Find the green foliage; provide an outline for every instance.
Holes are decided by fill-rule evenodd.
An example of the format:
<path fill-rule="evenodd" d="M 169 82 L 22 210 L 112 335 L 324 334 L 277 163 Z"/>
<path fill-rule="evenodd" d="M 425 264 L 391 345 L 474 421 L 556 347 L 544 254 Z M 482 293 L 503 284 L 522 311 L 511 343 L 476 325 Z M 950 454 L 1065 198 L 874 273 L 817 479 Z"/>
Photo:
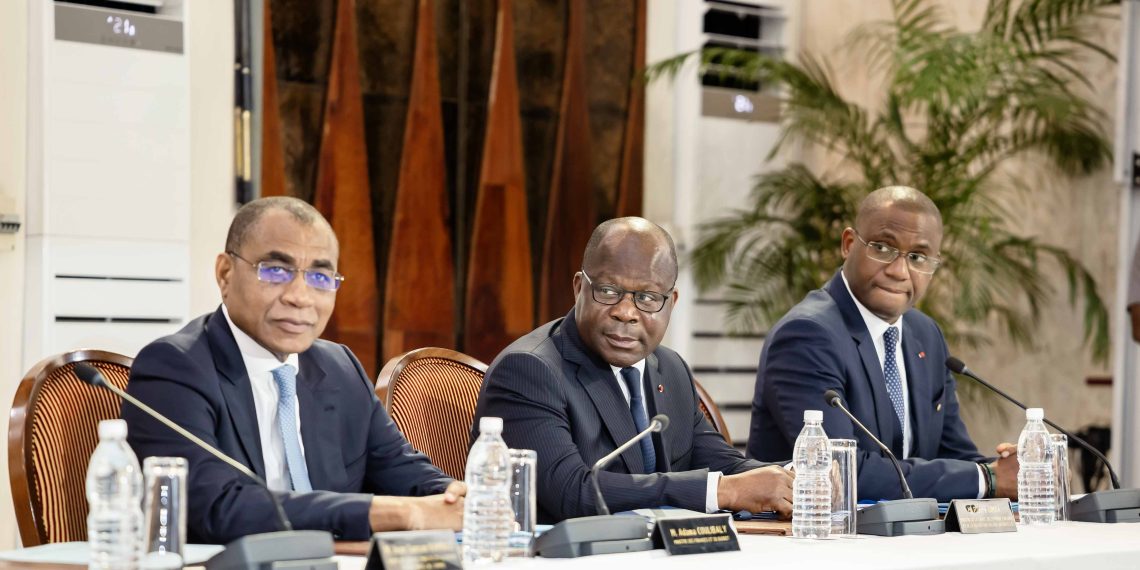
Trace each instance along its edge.
<path fill-rule="evenodd" d="M 1087 99 L 1091 84 L 1081 63 L 1089 57 L 1113 58 L 1090 29 L 1094 18 L 1111 16 L 1116 0 L 990 0 L 980 31 L 962 32 L 949 25 L 937 4 L 928 0 L 893 0 L 894 19 L 858 28 L 848 41 L 885 80 L 883 96 L 875 108 L 865 108 L 845 98 L 837 88 L 827 60 L 803 53 L 796 63 L 749 52 L 712 48 L 681 55 L 651 66 L 646 78 L 674 77 L 689 61 L 697 61 L 703 73 L 739 74 L 745 78 L 779 86 L 783 104 L 781 135 L 773 155 L 792 144 L 812 144 L 835 152 L 845 163 L 833 173 L 818 174 L 799 162 L 756 178 L 749 206 L 704 225 L 691 260 L 699 288 L 724 287 L 730 303 L 730 323 L 738 330 L 765 330 L 812 289 L 820 287 L 841 264 L 839 236 L 853 220 L 858 201 L 869 191 L 892 183 L 913 186 L 928 194 L 941 210 L 944 222 L 943 256 L 946 261 L 919 307 L 942 324 L 952 346 L 976 345 L 986 342 L 977 323 L 998 323 L 1013 341 L 1028 345 L 1043 306 L 1056 291 L 1043 274 L 1047 264 L 1056 264 L 1065 272 L 1070 302 L 1083 308 L 1085 338 L 1098 362 L 1108 359 L 1108 314 L 1091 272 L 1067 250 L 1015 232 L 1011 227 L 1017 213 L 1004 209 L 1012 189 L 1026 194 L 1029 184 L 1005 164 L 1015 158 L 1032 158 L 1063 175 L 1086 175 L 1106 166 L 1112 155 L 1105 131 L 1106 115 Z"/>

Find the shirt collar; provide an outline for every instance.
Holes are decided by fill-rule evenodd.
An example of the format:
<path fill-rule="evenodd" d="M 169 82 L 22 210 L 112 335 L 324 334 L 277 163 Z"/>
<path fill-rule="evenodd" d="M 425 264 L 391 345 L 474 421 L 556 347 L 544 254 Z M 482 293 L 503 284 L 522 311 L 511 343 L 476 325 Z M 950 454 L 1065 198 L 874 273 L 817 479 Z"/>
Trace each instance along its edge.
<path fill-rule="evenodd" d="M 644 378 L 645 359 L 642 359 L 630 366 L 638 370 L 640 377 Z M 621 370 L 624 368 L 611 365 L 610 366 L 613 372 L 618 378 L 621 378 Z"/>
<path fill-rule="evenodd" d="M 855 304 L 865 324 L 872 339 L 881 339 L 888 328 L 892 326 L 897 327 L 901 338 L 903 322 L 903 316 L 900 316 L 896 323 L 892 324 L 882 319 L 873 313 L 863 305 L 853 293 L 844 272 L 841 269 L 840 273 L 844 284 L 848 293 Z"/>
<path fill-rule="evenodd" d="M 288 355 L 283 363 L 271 352 L 239 328 L 232 320 L 224 303 L 222 307 L 224 316 L 232 332 L 247 369 L 251 374 L 270 373 L 284 364 L 292 365 L 299 375 L 299 356 L 295 353 Z"/>

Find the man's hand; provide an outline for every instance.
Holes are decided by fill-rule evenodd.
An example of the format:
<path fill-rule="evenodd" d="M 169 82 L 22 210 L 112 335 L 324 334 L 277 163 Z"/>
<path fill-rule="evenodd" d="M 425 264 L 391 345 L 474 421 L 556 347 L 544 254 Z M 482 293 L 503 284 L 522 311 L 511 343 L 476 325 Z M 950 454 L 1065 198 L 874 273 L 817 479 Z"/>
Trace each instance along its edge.
<path fill-rule="evenodd" d="M 995 462 L 990 465 L 994 470 L 996 478 L 995 498 L 1008 498 L 1017 501 L 1017 477 L 1019 469 L 1019 463 L 1016 444 L 1008 443 L 1002 443 L 997 446 L 996 450 L 999 457 Z"/>
<path fill-rule="evenodd" d="M 462 529 L 463 515 L 466 486 L 461 482 L 452 482 L 443 494 L 420 497 L 407 497 L 377 496 L 373 497 L 369 515 L 370 524 L 373 531 L 445 529 L 458 531 Z"/>
<path fill-rule="evenodd" d="M 790 519 L 792 512 L 792 485 L 795 475 L 779 466 L 768 466 L 743 473 L 721 477 L 717 492 L 719 508 L 736 511 L 745 510 L 756 513 L 764 511 L 776 511 L 783 520 Z"/>

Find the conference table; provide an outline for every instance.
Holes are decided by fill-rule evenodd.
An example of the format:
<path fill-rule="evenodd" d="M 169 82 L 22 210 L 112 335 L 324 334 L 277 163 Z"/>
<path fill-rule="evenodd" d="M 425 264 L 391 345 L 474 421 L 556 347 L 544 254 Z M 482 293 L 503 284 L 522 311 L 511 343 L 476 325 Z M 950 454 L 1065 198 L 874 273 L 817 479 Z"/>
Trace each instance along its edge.
<path fill-rule="evenodd" d="M 596 556 L 575 559 L 511 558 L 501 564 L 482 567 L 509 570 L 529 568 L 548 569 L 628 570 L 651 567 L 655 570 L 713 568 L 830 568 L 838 570 L 878 569 L 1002 569 L 1029 568 L 1041 570 L 1081 568 L 1087 570 L 1140 568 L 1140 524 L 1101 524 L 1074 522 L 1060 522 L 1048 527 L 1020 527 L 1017 532 L 969 535 L 956 533 L 929 536 L 836 538 L 827 540 L 802 540 L 784 536 L 739 534 L 741 551 L 670 557 L 664 550 Z M 0 570 L 75 570 L 78 566 L 0 561 Z M 363 556 L 338 555 L 337 560 L 342 570 L 363 570 L 366 560 Z M 362 551 L 364 544 L 337 544 L 340 552 Z"/>

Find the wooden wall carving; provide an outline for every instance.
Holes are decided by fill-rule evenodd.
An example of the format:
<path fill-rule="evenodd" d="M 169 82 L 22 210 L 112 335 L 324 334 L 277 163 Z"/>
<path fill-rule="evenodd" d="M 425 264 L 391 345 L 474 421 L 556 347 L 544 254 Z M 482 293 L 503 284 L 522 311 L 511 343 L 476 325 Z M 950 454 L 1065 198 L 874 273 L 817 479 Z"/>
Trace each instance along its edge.
<path fill-rule="evenodd" d="M 513 105 L 518 158 L 494 150 L 492 132 L 507 132 L 493 114 L 492 86 L 499 7 L 498 0 L 435 0 L 433 7 L 441 122 L 445 225 L 455 283 L 452 308 L 439 304 L 435 310 L 451 314 L 458 333 L 454 346 L 488 361 L 508 342 L 534 325 L 543 272 L 553 185 L 567 170 L 555 174 L 556 156 L 578 153 L 574 164 L 589 163 L 586 183 L 594 200 L 594 213 L 583 223 L 585 236 L 600 219 L 637 212 L 618 203 L 638 204 L 640 198 L 624 189 L 639 187 L 643 99 L 631 79 L 640 63 L 637 46 L 644 43 L 644 0 L 513 0 L 508 8 L 513 15 L 513 73 L 517 94 Z M 355 0 L 356 44 L 359 55 L 357 84 L 364 144 L 350 170 L 335 175 L 358 180 L 362 171 L 372 205 L 359 208 L 370 213 L 373 268 L 379 268 L 373 302 L 409 295 L 408 291 L 388 291 L 388 287 L 406 287 L 390 280 L 388 268 L 401 266 L 400 194 L 436 193 L 434 183 L 403 185 L 409 132 L 420 96 L 411 94 L 418 75 L 417 30 L 431 18 L 417 18 L 418 3 L 405 0 Z M 337 117 L 336 106 L 325 99 L 334 95 L 333 64 L 341 2 L 302 0 L 265 0 L 272 8 L 271 32 L 275 49 L 277 89 L 284 193 L 318 203 L 318 164 L 322 165 L 320 188 L 326 188 L 327 123 Z M 580 15 L 582 65 L 579 106 L 584 112 L 587 150 L 559 147 L 559 125 L 564 123 L 564 86 L 571 45 L 568 35 L 572 9 Z M 529 318 L 506 327 L 504 312 L 490 318 L 479 313 L 493 305 L 480 303 L 487 296 L 469 287 L 473 280 L 487 287 L 505 287 L 494 280 L 526 283 L 529 293 L 509 292 L 511 310 L 528 306 Z M 382 308 L 371 308 L 374 354 L 387 353 L 387 300 Z M 552 287 L 565 289 L 567 297 L 550 303 L 549 315 L 561 316 L 567 309 L 572 272 L 549 280 Z M 494 232 L 477 230 L 496 219 L 480 221 L 477 201 L 494 194 L 483 209 L 506 212 Z M 489 160 L 517 163 L 516 174 L 485 177 Z M 517 255 L 485 244 L 492 234 L 503 243 L 520 244 L 517 262 L 493 257 Z M 481 266 L 508 264 L 506 274 L 475 276 Z M 336 315 L 369 313 L 351 308 L 339 292 Z M 361 285 L 358 278 L 346 268 L 346 292 Z M 515 187 L 521 199 L 505 200 Z M 492 340 L 489 330 L 509 331 Z M 410 347 L 416 340 L 392 344 Z"/>
<path fill-rule="evenodd" d="M 338 237 L 340 247 L 338 270 L 347 277 L 337 295 L 336 308 L 323 336 L 349 346 L 372 378 L 378 372 L 377 347 L 378 300 L 376 285 L 376 261 L 373 236 L 372 212 L 357 53 L 355 0 L 338 0 L 337 23 L 334 37 L 331 74 L 328 83 L 314 203 L 328 219 Z"/>
<path fill-rule="evenodd" d="M 434 0 L 418 0 L 417 27 L 408 113 L 405 129 L 387 265 L 384 310 L 383 361 L 410 350 L 427 346 L 455 348 L 455 296 L 454 262 L 448 215 L 447 177 L 435 31 Z"/>

